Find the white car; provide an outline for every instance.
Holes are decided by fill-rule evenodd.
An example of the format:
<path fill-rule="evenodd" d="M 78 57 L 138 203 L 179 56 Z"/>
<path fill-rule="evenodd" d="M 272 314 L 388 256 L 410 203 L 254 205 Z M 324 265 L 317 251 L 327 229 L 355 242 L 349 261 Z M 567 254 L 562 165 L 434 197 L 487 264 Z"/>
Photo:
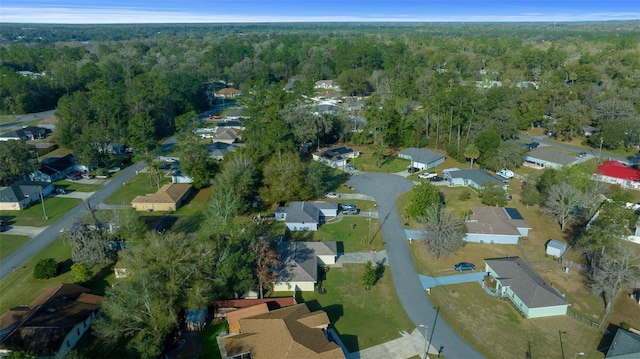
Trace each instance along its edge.
<path fill-rule="evenodd" d="M 506 169 L 502 169 L 496 173 L 497 175 L 502 177 L 506 179 L 510 179 L 514 177 L 515 175 L 513 171 Z"/>
<path fill-rule="evenodd" d="M 427 179 L 438 176 L 436 172 L 426 172 L 418 175 L 419 178 L 422 179 Z"/>
<path fill-rule="evenodd" d="M 326 194 L 325 192 L 325 197 L 328 198 L 339 198 L 338 194 L 334 192 L 327 192 Z"/>
<path fill-rule="evenodd" d="M 114 168 L 110 168 L 108 171 L 108 173 L 115 173 L 121 170 L 121 168 L 119 167 L 112 167 Z"/>

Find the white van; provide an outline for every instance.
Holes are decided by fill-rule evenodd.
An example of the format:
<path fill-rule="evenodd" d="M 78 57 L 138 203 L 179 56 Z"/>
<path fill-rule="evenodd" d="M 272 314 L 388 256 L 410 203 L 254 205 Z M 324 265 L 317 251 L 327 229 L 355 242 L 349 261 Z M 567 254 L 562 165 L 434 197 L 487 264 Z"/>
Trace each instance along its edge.
<path fill-rule="evenodd" d="M 502 169 L 496 173 L 497 175 L 507 179 L 509 179 L 513 178 L 515 174 L 514 173 L 513 171 L 506 169 Z"/>

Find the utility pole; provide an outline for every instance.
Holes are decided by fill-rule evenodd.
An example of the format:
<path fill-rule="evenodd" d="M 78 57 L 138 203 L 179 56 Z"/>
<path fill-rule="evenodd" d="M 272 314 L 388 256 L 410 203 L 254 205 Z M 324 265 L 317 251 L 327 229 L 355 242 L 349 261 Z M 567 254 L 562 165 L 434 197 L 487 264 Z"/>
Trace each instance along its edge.
<path fill-rule="evenodd" d="M 372 241 L 371 236 L 371 222 L 372 222 L 371 218 L 372 214 L 371 209 L 369 209 L 368 224 L 368 241 L 369 245 L 370 245 Z"/>
<path fill-rule="evenodd" d="M 598 163 L 599 165 L 602 161 L 602 151 L 603 141 L 603 137 L 601 137 L 600 140 L 599 155 L 598 159 Z"/>
<path fill-rule="evenodd" d="M 43 197 L 42 186 L 39 186 L 39 193 L 40 195 L 43 212 L 43 219 L 48 220 L 48 215 L 47 217 L 46 211 L 44 199 Z"/>

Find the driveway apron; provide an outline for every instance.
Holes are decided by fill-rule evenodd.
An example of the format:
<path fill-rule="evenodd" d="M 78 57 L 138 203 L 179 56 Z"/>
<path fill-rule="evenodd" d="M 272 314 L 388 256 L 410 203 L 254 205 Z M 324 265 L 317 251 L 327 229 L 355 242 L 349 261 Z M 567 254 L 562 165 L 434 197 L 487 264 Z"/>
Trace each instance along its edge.
<path fill-rule="evenodd" d="M 484 357 L 468 344 L 445 323 L 443 319 L 437 316 L 437 310 L 428 299 L 415 267 L 408 245 L 403 226 L 397 210 L 395 201 L 398 195 L 408 191 L 412 188 L 413 184 L 410 180 L 393 174 L 375 173 L 355 174 L 350 181 L 350 186 L 360 193 L 368 195 L 376 199 L 380 222 L 386 245 L 386 250 L 395 288 L 403 307 L 417 328 L 421 325 L 428 326 L 431 347 L 440 348 L 444 356 L 450 358 L 482 358 Z"/>

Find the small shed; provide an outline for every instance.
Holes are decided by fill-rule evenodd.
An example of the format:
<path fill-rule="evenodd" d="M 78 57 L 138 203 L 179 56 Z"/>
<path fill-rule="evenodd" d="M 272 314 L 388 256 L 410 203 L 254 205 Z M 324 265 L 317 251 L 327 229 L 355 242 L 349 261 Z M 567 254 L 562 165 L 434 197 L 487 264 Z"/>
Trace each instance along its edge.
<path fill-rule="evenodd" d="M 206 323 L 206 309 L 196 309 L 194 310 L 187 310 L 186 314 L 185 323 L 188 331 L 203 331 L 205 327 Z"/>
<path fill-rule="evenodd" d="M 560 258 L 564 253 L 566 249 L 567 244 L 563 241 L 552 239 L 547 242 L 546 249 L 546 255 L 550 255 L 556 258 Z"/>

